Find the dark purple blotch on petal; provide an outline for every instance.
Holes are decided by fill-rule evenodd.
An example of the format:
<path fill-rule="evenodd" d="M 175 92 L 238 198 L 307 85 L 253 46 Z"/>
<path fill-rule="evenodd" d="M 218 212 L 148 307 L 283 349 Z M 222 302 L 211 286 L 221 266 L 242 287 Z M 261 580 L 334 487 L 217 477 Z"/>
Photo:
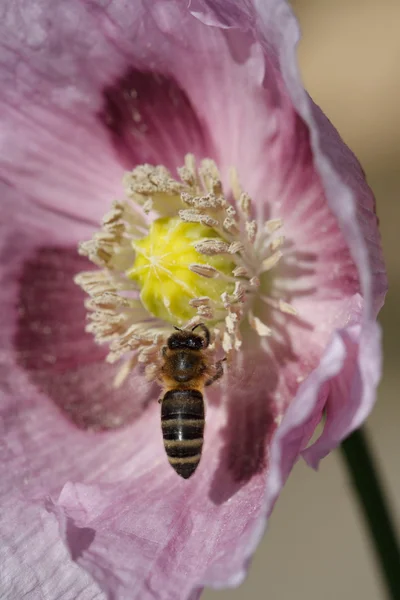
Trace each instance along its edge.
<path fill-rule="evenodd" d="M 108 131 L 119 158 L 126 168 L 130 169 L 137 164 L 162 164 L 173 172 L 184 163 L 184 158 L 187 153 L 192 153 L 198 158 L 213 158 L 212 147 L 206 124 L 199 117 L 186 94 L 172 77 L 154 72 L 142 72 L 131 68 L 124 76 L 104 90 L 104 107 L 98 116 Z"/>
<path fill-rule="evenodd" d="M 248 360 L 245 375 L 245 380 L 240 381 L 240 376 L 236 383 L 230 386 L 229 396 L 227 404 L 228 418 L 226 425 L 221 432 L 224 443 L 220 457 L 220 464 L 213 479 L 210 494 L 211 499 L 217 504 L 221 504 L 227 500 L 255 476 L 265 472 L 268 464 L 267 450 L 276 427 L 276 404 L 274 396 L 278 381 L 276 367 L 266 356 L 262 364 L 254 360 Z"/>
<path fill-rule="evenodd" d="M 133 389 L 129 381 L 119 388 L 114 389 L 113 380 L 120 365 L 111 365 L 104 362 L 107 349 L 96 344 L 91 333 L 85 332 L 86 312 L 84 305 L 85 295 L 73 280 L 76 273 L 92 268 L 86 259 L 78 255 L 75 248 L 41 247 L 23 266 L 20 279 L 20 289 L 18 305 L 19 315 L 15 343 L 19 365 L 23 367 L 34 384 L 55 402 L 62 412 L 80 428 L 98 430 L 115 428 L 127 424 L 141 414 L 149 399 L 157 395 L 142 378 L 145 388 L 138 399 L 137 389 Z"/>

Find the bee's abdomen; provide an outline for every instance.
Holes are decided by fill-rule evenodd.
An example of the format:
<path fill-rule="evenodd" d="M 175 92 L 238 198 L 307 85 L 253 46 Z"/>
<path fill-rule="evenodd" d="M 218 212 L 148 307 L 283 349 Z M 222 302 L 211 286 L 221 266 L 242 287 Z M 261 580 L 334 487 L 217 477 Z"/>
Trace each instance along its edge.
<path fill-rule="evenodd" d="M 180 476 L 187 479 L 194 473 L 200 461 L 203 442 L 204 424 L 204 403 L 202 394 L 198 390 L 189 389 L 185 390 L 169 390 L 163 398 L 161 409 L 161 422 L 165 448 L 170 464 Z"/>

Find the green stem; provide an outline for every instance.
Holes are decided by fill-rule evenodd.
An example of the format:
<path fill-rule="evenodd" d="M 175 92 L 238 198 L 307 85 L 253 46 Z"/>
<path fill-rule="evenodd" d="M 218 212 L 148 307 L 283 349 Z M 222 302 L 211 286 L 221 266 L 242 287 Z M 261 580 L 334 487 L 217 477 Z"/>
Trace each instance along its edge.
<path fill-rule="evenodd" d="M 400 548 L 396 538 L 395 528 L 384 493 L 382 485 L 363 429 L 359 429 L 351 434 L 341 445 L 342 453 L 354 487 L 366 524 L 387 589 L 389 600 L 400 600 Z"/>

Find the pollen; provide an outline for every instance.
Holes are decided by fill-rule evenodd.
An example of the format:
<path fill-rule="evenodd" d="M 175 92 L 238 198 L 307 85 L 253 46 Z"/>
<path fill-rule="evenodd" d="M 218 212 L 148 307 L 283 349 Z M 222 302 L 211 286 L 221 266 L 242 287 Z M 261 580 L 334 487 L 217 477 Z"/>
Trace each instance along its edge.
<path fill-rule="evenodd" d="M 150 314 L 165 321 L 181 326 L 196 315 L 196 299 L 208 296 L 210 305 L 221 303 L 221 294 L 226 291 L 233 293 L 234 284 L 227 281 L 223 276 L 229 277 L 235 266 L 229 254 L 212 253 L 212 249 L 221 250 L 223 245 L 229 247 L 212 228 L 196 223 L 186 223 L 178 217 L 156 219 L 151 225 L 148 235 L 131 243 L 135 253 L 134 266 L 127 271 L 127 276 L 138 284 L 140 291 L 140 299 Z M 208 269 L 212 274 L 209 279 L 205 274 Z M 197 251 L 204 246 L 206 254 Z"/>
<path fill-rule="evenodd" d="M 89 241 L 80 244 L 78 252 L 88 258 L 99 268 L 78 274 L 75 280 L 88 295 L 85 305 L 88 311 L 88 329 L 99 344 L 108 344 L 107 362 L 123 361 L 114 385 L 120 385 L 133 369 L 144 367 L 148 376 L 152 377 L 172 325 L 190 329 L 203 321 L 214 334 L 210 350 L 223 353 L 230 364 L 241 349 L 246 335 L 266 347 L 273 336 L 278 336 L 282 322 L 296 315 L 296 310 L 290 303 L 290 295 L 282 296 L 278 284 L 280 266 L 290 248 L 290 243 L 286 249 L 283 223 L 279 216 L 262 222 L 248 194 L 242 190 L 236 169 L 231 169 L 227 190 L 223 187 L 220 174 L 214 161 L 204 158 L 197 167 L 193 155 L 188 155 L 176 178 L 163 166 L 141 165 L 124 176 L 125 197 L 113 203 L 100 228 Z"/>

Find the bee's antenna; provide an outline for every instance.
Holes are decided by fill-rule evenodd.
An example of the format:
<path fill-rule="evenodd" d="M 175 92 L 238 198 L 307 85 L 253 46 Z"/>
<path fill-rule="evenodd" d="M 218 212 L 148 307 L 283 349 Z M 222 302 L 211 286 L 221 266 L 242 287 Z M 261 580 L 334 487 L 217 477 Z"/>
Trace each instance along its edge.
<path fill-rule="evenodd" d="M 199 323 L 192 328 L 192 332 L 193 331 L 197 328 L 201 328 L 203 330 L 204 334 L 204 347 L 206 348 L 209 346 L 210 342 L 210 333 L 208 329 L 205 324 L 201 323 Z"/>
<path fill-rule="evenodd" d="M 181 329 L 175 326 L 174 325 L 174 329 L 178 331 L 183 331 Z"/>

